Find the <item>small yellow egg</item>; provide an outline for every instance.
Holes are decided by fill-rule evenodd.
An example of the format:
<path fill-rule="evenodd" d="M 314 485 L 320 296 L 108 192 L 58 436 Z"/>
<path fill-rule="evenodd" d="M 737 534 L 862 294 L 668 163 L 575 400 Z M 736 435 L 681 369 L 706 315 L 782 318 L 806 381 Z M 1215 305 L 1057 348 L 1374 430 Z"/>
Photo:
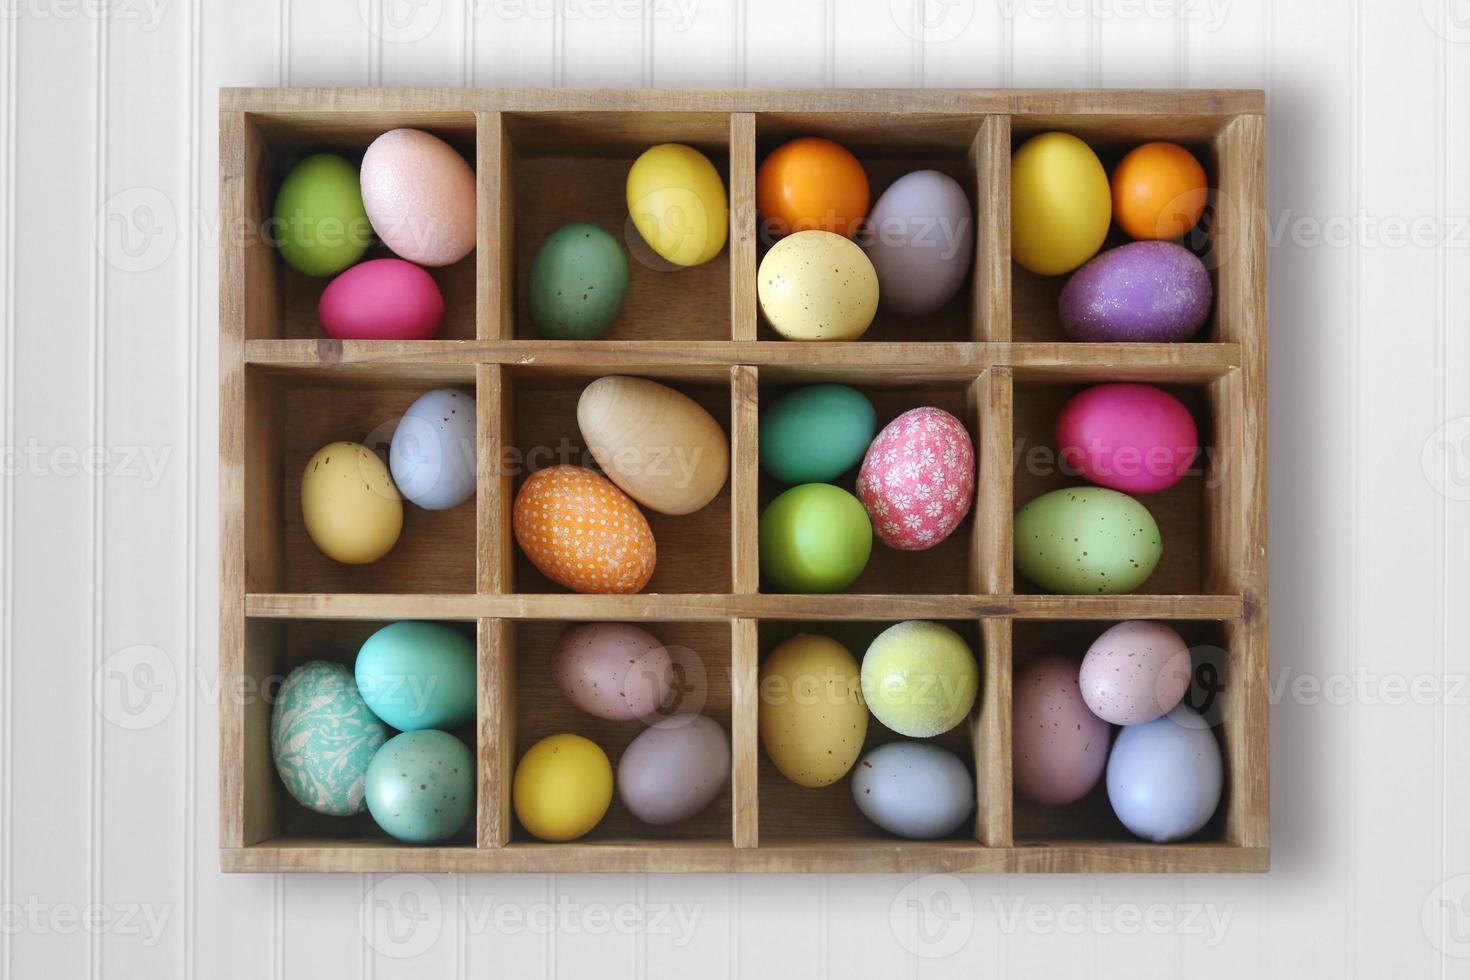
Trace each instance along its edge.
<path fill-rule="evenodd" d="M 387 467 L 377 455 L 363 445 L 343 440 L 328 444 L 315 453 L 306 465 L 301 484 L 301 507 L 306 530 L 317 547 L 330 558 L 348 564 L 364 564 L 374 562 L 388 553 L 396 543 L 403 525 L 403 504 Z"/>
<path fill-rule="evenodd" d="M 761 311 L 774 330 L 786 339 L 805 341 L 847 341 L 859 338 L 869 327 L 878 308 L 878 281 L 875 269 L 865 253 L 852 240 L 827 231 L 811 230 L 796 233 L 778 241 L 763 258 L 758 271 L 757 292 Z"/>
<path fill-rule="evenodd" d="M 719 173 L 707 157 L 690 146 L 669 143 L 653 146 L 637 158 L 627 176 L 626 197 L 629 214 L 640 236 L 662 258 L 678 266 L 697 266 L 714 258 L 724 246 L 728 230 L 728 199 Z"/>
<path fill-rule="evenodd" d="M 1013 155 L 1011 171 L 1012 254 L 1016 262 L 1029 271 L 1043 275 L 1060 275 L 1076 269 L 1097 253 L 1107 234 L 1111 220 L 1112 199 L 1107 174 L 1093 150 L 1079 138 L 1063 132 L 1047 132 L 1028 139 Z"/>
<path fill-rule="evenodd" d="M 577 839 L 592 830 L 604 816 L 612 800 L 613 774 L 610 762 L 601 748 L 586 738 L 573 734 L 560 734 L 541 739 L 526 752 L 516 770 L 513 785 L 513 802 L 517 818 L 529 833 L 542 840 L 560 842 Z"/>

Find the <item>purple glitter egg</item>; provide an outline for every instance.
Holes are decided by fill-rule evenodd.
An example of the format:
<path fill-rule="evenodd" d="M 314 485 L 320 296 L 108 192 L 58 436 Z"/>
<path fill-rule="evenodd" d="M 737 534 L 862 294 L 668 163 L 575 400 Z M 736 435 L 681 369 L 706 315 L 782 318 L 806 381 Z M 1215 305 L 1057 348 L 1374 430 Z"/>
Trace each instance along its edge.
<path fill-rule="evenodd" d="M 1182 246 L 1164 241 L 1139 241 L 1108 250 L 1088 262 L 1069 279 L 1059 298 L 1059 316 L 1063 329 L 1072 340 L 1095 342 L 1177 342 L 1192 338 L 1209 315 L 1213 292 L 1209 275 L 1200 259 Z"/>

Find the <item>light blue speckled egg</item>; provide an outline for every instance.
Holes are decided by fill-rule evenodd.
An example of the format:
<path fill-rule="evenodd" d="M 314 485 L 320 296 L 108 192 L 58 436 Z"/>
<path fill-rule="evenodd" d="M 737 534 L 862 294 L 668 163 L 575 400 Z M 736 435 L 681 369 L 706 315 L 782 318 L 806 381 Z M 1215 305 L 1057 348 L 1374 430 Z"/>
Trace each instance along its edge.
<path fill-rule="evenodd" d="M 473 395 L 452 389 L 436 389 L 423 394 L 408 409 L 400 420 L 391 441 L 389 459 L 393 479 L 400 493 L 419 507 L 430 510 L 441 510 L 456 507 L 474 496 L 476 481 L 476 404 Z"/>
<path fill-rule="evenodd" d="M 391 836 L 409 843 L 434 843 L 454 837 L 469 824 L 475 812 L 474 761 L 469 749 L 457 738 L 443 731 L 427 729 L 399 734 L 384 744 L 373 758 L 366 776 L 366 797 L 368 809 L 379 826 Z"/>
<path fill-rule="evenodd" d="M 313 660 L 291 671 L 282 686 L 271 719 L 271 750 L 276 769 L 291 796 L 309 809 L 329 815 L 348 816 L 365 810 L 365 778 L 371 759 L 388 738 L 388 730 L 362 699 L 351 671 L 340 663 Z"/>

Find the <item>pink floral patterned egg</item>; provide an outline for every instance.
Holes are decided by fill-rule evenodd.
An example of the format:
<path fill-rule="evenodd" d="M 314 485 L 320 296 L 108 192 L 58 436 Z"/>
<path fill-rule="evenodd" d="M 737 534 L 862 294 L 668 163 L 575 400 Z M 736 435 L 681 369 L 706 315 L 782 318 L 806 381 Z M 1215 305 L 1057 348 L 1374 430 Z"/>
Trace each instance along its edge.
<path fill-rule="evenodd" d="M 868 449 L 859 472 L 856 489 L 859 500 L 865 505 L 878 537 L 889 547 L 902 550 L 925 550 L 938 544 L 952 533 L 969 512 L 974 494 L 975 465 L 972 441 L 963 424 L 951 414 L 935 407 L 921 407 L 905 412 L 887 425 Z"/>

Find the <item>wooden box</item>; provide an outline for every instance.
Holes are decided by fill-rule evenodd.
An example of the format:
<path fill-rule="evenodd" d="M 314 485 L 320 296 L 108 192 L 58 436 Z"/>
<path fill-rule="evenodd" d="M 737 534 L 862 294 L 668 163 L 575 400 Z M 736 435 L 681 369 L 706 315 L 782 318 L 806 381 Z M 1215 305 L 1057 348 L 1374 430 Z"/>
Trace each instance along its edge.
<path fill-rule="evenodd" d="M 1262 93 L 1230 91 L 672 91 L 263 89 L 221 92 L 221 865 L 237 871 L 891 871 L 1262 871 L 1268 864 L 1264 146 Z M 982 669 L 982 696 L 970 721 L 941 740 L 974 763 L 979 801 L 974 822 L 951 839 L 913 843 L 888 836 L 859 815 L 846 784 L 803 790 L 776 774 L 757 743 L 756 673 L 763 654 L 803 623 L 835 634 L 857 651 L 885 624 L 913 617 L 948 621 L 973 641 Z M 404 617 L 451 621 L 478 637 L 478 722 L 461 734 L 478 752 L 477 825 L 460 841 L 432 848 L 398 845 L 363 818 L 322 818 L 293 803 L 273 771 L 268 742 L 271 685 L 303 659 L 333 656 L 347 662 L 375 626 Z M 1101 789 L 1074 806 L 1046 811 L 1016 801 L 1011 780 L 1011 686 L 1017 665 L 1050 648 L 1080 653 L 1107 622 L 1131 617 L 1174 620 L 1208 666 L 1228 778 L 1221 812 L 1196 840 L 1164 846 L 1133 839 L 1112 815 Z M 760 508 L 773 492 L 757 471 L 758 415 L 774 387 L 808 378 L 846 381 L 871 395 L 883 421 L 917 404 L 940 404 L 972 426 L 980 460 L 973 516 L 948 542 L 921 557 L 876 547 L 870 567 L 847 593 L 824 597 L 762 592 L 755 535 Z M 1010 261 L 1010 153 L 1028 135 L 1052 128 L 1079 134 L 1108 162 L 1148 138 L 1184 142 L 1205 162 L 1216 197 L 1206 235 L 1217 302 L 1196 340 L 1172 345 L 1068 343 L 1054 311 L 1062 279 L 1038 279 Z M 862 158 L 877 193 L 904 171 L 930 165 L 960 178 L 977 209 L 975 268 L 957 300 L 936 315 L 909 322 L 883 317 L 856 343 L 779 341 L 757 316 L 754 178 L 761 154 L 797 133 L 833 136 Z M 258 232 L 285 168 L 309 150 L 359 151 L 381 132 L 402 125 L 430 130 L 456 145 L 478 171 L 478 249 L 460 264 L 434 271 L 449 306 L 441 338 L 421 343 L 323 340 L 314 318 L 321 284 L 290 271 Z M 583 383 L 610 372 L 656 378 L 693 395 L 728 428 L 733 450 L 731 481 L 714 503 L 690 518 L 652 518 L 661 562 L 647 593 L 633 596 L 567 595 L 519 556 L 507 520 L 519 473 L 501 462 L 564 439 L 581 451 L 573 398 Z M 729 788 L 705 813 L 667 834 L 639 824 L 616 803 L 600 827 L 575 844 L 540 844 L 514 823 L 509 791 L 514 762 L 535 739 L 565 729 L 593 736 L 615 760 L 637 728 L 597 721 L 562 703 L 543 664 L 547 645 L 568 622 L 633 619 L 694 653 L 703 708 L 732 732 L 734 766 Z M 1107 380 L 1148 380 L 1180 393 L 1197 414 L 1209 451 L 1204 469 L 1150 503 L 1165 536 L 1165 560 L 1138 594 L 1110 597 L 1040 595 L 1013 574 L 1011 527 L 1014 506 L 1068 478 L 1027 461 L 1028 448 L 1047 445 L 1057 406 L 1080 385 Z M 609 341 L 537 341 L 524 313 L 528 261 L 546 232 L 567 221 L 591 220 L 621 234 L 626 167 L 649 144 L 689 142 L 710 155 L 728 182 L 733 220 L 727 249 L 708 265 L 671 275 L 631 261 L 628 300 Z M 458 385 L 478 396 L 477 501 L 444 513 L 408 508 L 401 543 L 378 564 L 354 568 L 329 561 L 308 542 L 299 514 L 299 475 L 307 455 L 330 439 L 361 439 L 427 388 Z M 893 737 L 874 719 L 869 744 Z"/>

